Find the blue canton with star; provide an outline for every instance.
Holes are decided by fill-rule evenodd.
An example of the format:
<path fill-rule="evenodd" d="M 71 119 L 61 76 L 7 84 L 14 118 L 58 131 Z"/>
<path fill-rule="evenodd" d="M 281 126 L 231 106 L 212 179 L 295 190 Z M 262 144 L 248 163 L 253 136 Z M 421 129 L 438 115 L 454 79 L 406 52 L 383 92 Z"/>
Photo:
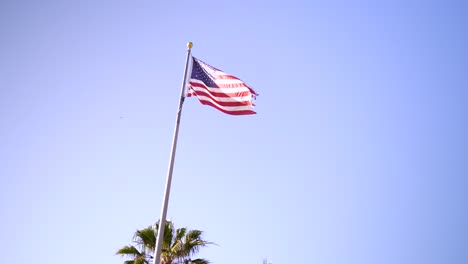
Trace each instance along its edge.
<path fill-rule="evenodd" d="M 196 79 L 202 81 L 206 86 L 211 87 L 218 87 L 218 85 L 212 80 L 214 79 L 200 64 L 195 58 L 192 58 L 193 60 L 191 77 L 192 79 Z"/>

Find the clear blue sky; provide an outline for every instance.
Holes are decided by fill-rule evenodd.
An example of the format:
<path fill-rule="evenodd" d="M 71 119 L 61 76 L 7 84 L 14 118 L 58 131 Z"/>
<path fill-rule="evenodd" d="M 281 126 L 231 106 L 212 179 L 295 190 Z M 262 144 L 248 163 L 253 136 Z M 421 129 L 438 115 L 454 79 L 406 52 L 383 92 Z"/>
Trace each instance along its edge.
<path fill-rule="evenodd" d="M 275 264 L 315 263 L 320 264 L 457 264 L 468 263 L 468 48 L 468 5 L 463 1 L 229 1 L 63 1 L 38 1 L 4 0 L 0 3 L 0 249 L 2 262 L 35 264 L 122 263 L 123 259 L 113 254 L 118 248 L 129 243 L 134 231 L 154 223 L 159 217 L 188 40 L 194 43 L 193 54 L 209 64 L 240 77 L 259 92 L 256 116 L 228 116 L 189 97 L 184 106 L 168 216 L 177 226 L 205 230 L 207 239 L 220 245 L 202 249 L 199 255 L 217 264 L 260 264 L 265 256 Z"/>

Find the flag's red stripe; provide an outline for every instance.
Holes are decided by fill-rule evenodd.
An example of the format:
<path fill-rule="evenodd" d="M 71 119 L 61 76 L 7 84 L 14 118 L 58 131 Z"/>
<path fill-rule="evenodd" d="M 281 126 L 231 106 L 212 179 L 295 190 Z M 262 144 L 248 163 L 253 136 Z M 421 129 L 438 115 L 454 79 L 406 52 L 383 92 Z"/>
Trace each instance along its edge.
<path fill-rule="evenodd" d="M 216 82 L 217 86 L 221 88 L 248 88 L 248 86 L 244 83 L 239 83 L 225 84 Z"/>
<path fill-rule="evenodd" d="M 221 108 L 211 102 L 198 99 L 204 105 L 208 105 L 213 107 L 227 114 L 234 115 L 245 115 L 256 114 L 256 112 L 252 110 L 245 110 L 229 111 Z"/>
<path fill-rule="evenodd" d="M 251 101 L 237 101 L 233 102 L 219 101 L 218 98 L 215 97 L 206 92 L 201 91 L 197 91 L 191 90 L 191 93 L 196 95 L 199 96 L 205 96 L 210 98 L 217 103 L 222 106 L 252 106 L 252 105 Z"/>
<path fill-rule="evenodd" d="M 235 101 L 222 101 L 218 100 L 221 98 L 212 95 L 207 91 L 197 91 L 192 89 L 192 87 L 189 87 L 189 91 L 188 96 L 196 95 L 197 96 L 203 96 L 207 97 L 211 99 L 217 103 L 222 106 L 252 106 L 252 104 L 250 100 L 241 100 L 241 98 L 237 98 L 240 100 L 236 101 L 236 97 L 222 97 L 225 98 L 230 98 L 234 100 Z"/>
<path fill-rule="evenodd" d="M 231 79 L 240 80 L 240 79 L 234 76 L 227 74 L 223 74 L 225 75 L 216 75 L 216 79 Z"/>
<path fill-rule="evenodd" d="M 189 82 L 191 86 L 198 87 L 202 88 L 206 90 L 214 96 L 221 97 L 236 97 L 247 96 L 251 94 L 252 93 L 248 90 L 250 89 L 246 87 L 246 91 L 239 92 L 235 93 L 229 93 L 219 92 L 209 91 L 207 86 L 204 83 L 194 82 L 191 81 Z M 239 88 L 241 88 L 240 86 Z"/>
<path fill-rule="evenodd" d="M 253 88 L 252 88 L 245 83 L 243 82 L 239 79 L 234 77 L 233 79 L 239 80 L 242 83 L 236 84 L 221 84 L 217 82 L 215 83 L 221 88 L 240 88 L 244 87 L 250 90 L 251 93 L 255 95 L 258 95 Z M 227 78 L 225 79 L 229 79 L 231 78 Z M 222 78 L 217 78 L 220 79 Z"/>
<path fill-rule="evenodd" d="M 221 102 L 217 101 L 211 97 L 202 95 L 197 93 L 199 91 L 196 91 L 192 90 L 189 86 L 189 91 L 187 95 L 189 97 L 193 96 L 197 96 L 198 100 L 203 103 L 203 104 L 212 106 L 218 109 L 223 110 L 223 112 L 228 112 L 232 113 L 239 112 L 246 114 L 251 114 L 256 112 L 252 110 L 253 106 L 250 101 L 246 101 L 250 104 L 248 105 L 226 105 L 228 104 L 223 105 L 224 102 Z"/>

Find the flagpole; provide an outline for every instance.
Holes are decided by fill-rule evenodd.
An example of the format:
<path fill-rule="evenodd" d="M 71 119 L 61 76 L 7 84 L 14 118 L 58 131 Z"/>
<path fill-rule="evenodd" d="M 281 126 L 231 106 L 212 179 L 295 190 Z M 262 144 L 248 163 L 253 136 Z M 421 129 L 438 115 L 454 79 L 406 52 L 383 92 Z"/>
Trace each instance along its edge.
<path fill-rule="evenodd" d="M 172 175 L 177 143 L 179 127 L 182 109 L 185 96 L 184 89 L 185 91 L 186 78 L 189 62 L 191 51 L 191 49 L 193 46 L 192 42 L 187 42 L 187 54 L 185 67 L 182 85 L 181 90 L 180 98 L 175 127 L 169 165 L 168 170 L 164 197 L 162 209 L 159 224 L 156 243 L 153 258 L 154 261 L 153 264 L 159 264 L 160 262 L 161 253 L 164 234 L 166 221 L 166 217 L 171 185 Z"/>

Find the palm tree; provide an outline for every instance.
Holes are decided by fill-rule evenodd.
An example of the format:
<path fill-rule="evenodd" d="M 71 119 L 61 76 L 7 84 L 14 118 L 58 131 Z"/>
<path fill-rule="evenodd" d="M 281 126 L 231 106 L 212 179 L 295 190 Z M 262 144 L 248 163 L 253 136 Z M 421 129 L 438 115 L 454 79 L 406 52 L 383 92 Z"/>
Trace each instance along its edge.
<path fill-rule="evenodd" d="M 200 249 L 200 248 L 212 243 L 202 239 L 203 232 L 199 230 L 189 230 L 186 228 L 179 228 L 175 230 L 172 222 L 167 221 L 165 227 L 163 242 L 162 247 L 160 264 L 208 264 L 209 261 L 202 259 L 191 259 L 191 256 L 195 255 Z M 124 262 L 124 264 L 153 264 L 153 254 L 155 246 L 157 234 L 159 228 L 159 224 L 158 222 L 154 228 L 150 226 L 144 229 L 136 231 L 133 238 L 134 245 L 125 246 L 118 250 L 115 254 L 130 257 L 131 259 Z"/>

